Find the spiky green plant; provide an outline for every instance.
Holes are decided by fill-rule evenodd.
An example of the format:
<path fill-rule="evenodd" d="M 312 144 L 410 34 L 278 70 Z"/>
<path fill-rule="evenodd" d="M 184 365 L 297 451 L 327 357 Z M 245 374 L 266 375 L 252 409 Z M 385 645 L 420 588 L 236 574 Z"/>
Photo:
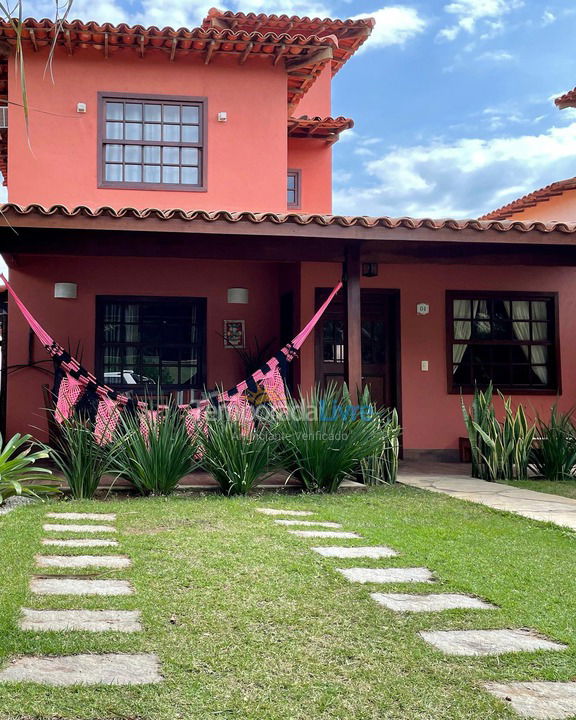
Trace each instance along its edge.
<path fill-rule="evenodd" d="M 59 492 L 58 486 L 41 484 L 37 482 L 52 477 L 52 473 L 49 469 L 35 466 L 38 461 L 49 457 L 48 451 L 43 448 L 33 451 L 36 443 L 30 435 L 16 434 L 4 444 L 1 434 L 0 437 L 0 506 L 10 497 L 17 496 L 33 497 L 39 499 L 45 495 L 55 494 Z"/>
<path fill-rule="evenodd" d="M 197 467 L 198 439 L 191 437 L 188 433 L 180 411 L 174 404 L 170 404 L 157 415 L 149 413 L 142 415 L 122 414 L 121 419 L 121 428 L 124 435 L 124 440 L 118 456 L 118 468 L 120 473 L 129 480 L 142 495 L 168 495 L 172 493 L 180 481 Z"/>
<path fill-rule="evenodd" d="M 576 432 L 571 411 L 562 414 L 555 404 L 552 408 L 549 422 L 544 421 L 540 416 L 536 420 L 536 441 L 530 456 L 530 465 L 536 474 L 548 480 L 555 481 L 560 481 L 572 478 L 576 467 Z"/>
<path fill-rule="evenodd" d="M 363 460 L 378 453 L 381 447 L 380 412 L 370 405 L 357 407 L 351 404 L 347 389 L 331 384 L 324 390 L 316 387 L 298 400 L 290 400 L 287 414 L 279 417 L 274 430 L 278 438 L 280 458 L 284 468 L 299 476 L 308 490 L 313 491 L 334 492 L 345 478 L 355 472 Z"/>
<path fill-rule="evenodd" d="M 274 469 L 276 455 L 274 439 L 270 434 L 267 425 L 263 424 L 259 427 L 247 430 L 237 421 L 228 417 L 227 413 L 223 412 L 208 419 L 206 432 L 201 441 L 203 450 L 202 465 L 215 478 L 224 494 L 229 495 L 247 494 L 261 480 Z"/>
<path fill-rule="evenodd" d="M 483 392 L 476 386 L 470 409 L 466 407 L 463 397 L 461 397 L 461 407 L 471 447 L 472 469 L 472 477 L 483 479 L 489 479 L 489 474 L 483 459 L 487 451 L 481 433 L 476 429 L 480 426 L 485 432 L 494 427 L 495 415 L 493 404 L 493 387 L 491 382 Z"/>
<path fill-rule="evenodd" d="M 116 436 L 108 444 L 101 444 L 96 441 L 94 431 L 94 423 L 82 415 L 74 414 L 60 425 L 60 436 L 56 447 L 49 448 L 51 458 L 66 480 L 72 497 L 79 499 L 89 499 L 94 496 L 103 476 L 107 474 L 118 475 L 118 460 L 125 438 Z"/>
<path fill-rule="evenodd" d="M 396 482 L 398 469 L 400 445 L 400 438 L 402 431 L 396 409 L 390 409 L 377 419 L 380 427 L 380 447 L 378 452 L 360 461 L 360 475 L 364 484 L 369 485 L 386 483 L 391 485 Z"/>

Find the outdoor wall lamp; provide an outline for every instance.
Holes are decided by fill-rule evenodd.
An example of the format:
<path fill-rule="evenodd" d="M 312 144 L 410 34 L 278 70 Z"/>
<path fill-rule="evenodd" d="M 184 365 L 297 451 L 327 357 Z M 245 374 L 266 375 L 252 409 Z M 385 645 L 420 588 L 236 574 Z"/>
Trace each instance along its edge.
<path fill-rule="evenodd" d="M 230 304 L 247 304 L 249 297 L 248 288 L 228 288 L 227 293 L 227 302 Z"/>
<path fill-rule="evenodd" d="M 378 263 L 362 263 L 362 277 L 374 277 L 378 276 Z"/>
<path fill-rule="evenodd" d="M 58 282 L 54 284 L 54 297 L 61 299 L 73 299 L 77 298 L 77 283 L 62 282 Z"/>

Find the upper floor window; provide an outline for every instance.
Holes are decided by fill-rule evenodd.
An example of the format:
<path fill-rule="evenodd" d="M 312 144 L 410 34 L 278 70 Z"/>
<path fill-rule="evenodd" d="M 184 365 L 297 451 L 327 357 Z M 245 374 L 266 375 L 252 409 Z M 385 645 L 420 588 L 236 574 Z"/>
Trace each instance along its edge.
<path fill-rule="evenodd" d="M 557 296 L 538 293 L 517 293 L 447 292 L 448 359 L 449 390 L 453 392 L 473 390 L 475 385 L 484 387 L 491 381 L 499 390 L 525 393 L 534 392 L 554 392 L 559 390 Z"/>
<path fill-rule="evenodd" d="M 290 208 L 299 208 L 301 203 L 301 170 L 288 170 L 287 181 L 287 206 Z"/>
<path fill-rule="evenodd" d="M 158 96 L 124 95 L 113 93 L 100 93 L 99 171 L 101 187 L 117 187 L 141 189 L 186 190 L 205 190 L 204 165 L 205 143 L 205 101 L 200 99 Z"/>

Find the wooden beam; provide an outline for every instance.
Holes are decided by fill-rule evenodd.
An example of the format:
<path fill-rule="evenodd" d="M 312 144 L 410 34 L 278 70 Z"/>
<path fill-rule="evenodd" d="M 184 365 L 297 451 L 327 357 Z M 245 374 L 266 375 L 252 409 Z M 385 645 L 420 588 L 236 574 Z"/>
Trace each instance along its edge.
<path fill-rule="evenodd" d="M 38 52 L 38 47 L 34 29 L 30 27 L 29 31 L 29 35 L 35 52 Z"/>
<path fill-rule="evenodd" d="M 141 58 L 144 58 L 145 50 L 144 45 L 145 39 L 143 35 L 140 35 L 138 39 L 139 46 Z"/>
<path fill-rule="evenodd" d="M 283 44 L 281 44 L 274 58 L 273 65 L 274 66 L 276 66 L 279 62 L 281 58 L 286 52 L 286 46 L 283 42 Z"/>
<path fill-rule="evenodd" d="M 209 64 L 212 58 L 212 56 L 216 48 L 216 46 L 217 42 L 214 40 L 210 40 L 209 45 L 208 43 L 208 48 L 204 62 L 205 66 Z"/>
<path fill-rule="evenodd" d="M 65 30 L 64 34 L 65 40 L 65 45 L 67 49 L 68 55 L 72 55 L 73 53 L 73 48 L 71 40 L 71 35 L 70 30 Z"/>
<path fill-rule="evenodd" d="M 239 60 L 239 64 L 241 65 L 245 64 L 246 60 L 247 60 L 249 55 L 252 50 L 254 45 L 253 42 L 249 42 L 246 47 L 244 51 L 242 53 Z"/>
<path fill-rule="evenodd" d="M 298 55 L 297 59 L 286 61 L 286 68 L 288 73 L 301 68 L 320 64 L 333 58 L 333 52 L 332 47 L 322 47 L 318 50 L 303 57 Z"/>
<path fill-rule="evenodd" d="M 178 42 L 177 38 L 173 38 L 172 40 L 170 52 L 170 61 L 172 62 L 174 61 Z"/>
<path fill-rule="evenodd" d="M 362 365 L 361 342 L 361 297 L 360 288 L 361 266 L 360 245 L 347 246 L 344 264 L 345 294 L 345 380 L 348 386 L 353 403 L 359 398 L 362 391 Z"/>
<path fill-rule="evenodd" d="M 108 32 L 104 32 L 104 55 L 105 59 L 108 59 L 109 53 L 109 36 Z"/>

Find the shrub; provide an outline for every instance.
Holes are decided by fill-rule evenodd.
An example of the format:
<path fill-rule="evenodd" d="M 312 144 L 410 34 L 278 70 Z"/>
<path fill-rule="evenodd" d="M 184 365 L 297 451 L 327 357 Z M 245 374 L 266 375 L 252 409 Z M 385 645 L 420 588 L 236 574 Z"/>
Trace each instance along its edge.
<path fill-rule="evenodd" d="M 278 440 L 280 457 L 283 467 L 299 476 L 308 490 L 315 491 L 334 492 L 345 478 L 356 471 L 362 461 L 378 453 L 382 446 L 380 426 L 381 413 L 370 405 L 357 407 L 351 404 L 347 390 L 338 388 L 332 383 L 325 391 L 317 387 L 298 401 L 290 400 L 287 415 L 278 418 L 275 429 Z"/>
<path fill-rule="evenodd" d="M 43 448 L 32 453 L 35 444 L 33 438 L 29 435 L 16 434 L 4 444 L 2 437 L 0 435 L 0 506 L 11 496 L 26 496 L 40 499 L 44 495 L 55 494 L 61 491 L 55 486 L 48 486 L 37 482 L 52 476 L 52 472 L 48 469 L 35 466 L 36 461 L 50 457 L 48 451 Z"/>
<path fill-rule="evenodd" d="M 76 499 L 89 499 L 93 497 L 99 485 L 102 478 L 105 474 L 118 474 L 118 459 L 124 438 L 117 438 L 104 445 L 96 441 L 94 431 L 94 423 L 82 415 L 73 414 L 70 418 L 64 421 L 60 426 L 60 437 L 57 447 L 50 449 L 50 456 L 64 477 L 68 485 L 72 496 Z"/>
<path fill-rule="evenodd" d="M 536 431 L 537 441 L 531 452 L 530 459 L 531 468 L 540 476 L 552 481 L 560 481 L 572 478 L 576 463 L 576 429 L 572 420 L 572 412 L 560 413 L 554 405 L 548 424 L 538 416 L 536 424 Z"/>
<path fill-rule="evenodd" d="M 364 484 L 369 485 L 384 483 L 394 484 L 397 478 L 400 444 L 401 427 L 399 423 L 397 409 L 386 410 L 383 415 L 375 420 L 379 423 L 380 437 L 380 446 L 378 452 L 360 461 L 360 474 Z"/>
<path fill-rule="evenodd" d="M 171 404 L 156 414 L 149 413 L 133 415 L 125 413 L 121 417 L 121 426 L 124 437 L 118 457 L 118 471 L 129 480 L 142 495 L 168 495 L 172 493 L 182 478 L 194 470 L 197 466 L 196 456 L 198 449 L 198 440 L 189 436 L 180 411 L 175 405 Z"/>
<path fill-rule="evenodd" d="M 472 467 L 472 477 L 489 480 L 488 471 L 483 458 L 487 451 L 480 433 L 477 428 L 487 429 L 492 427 L 495 420 L 495 413 L 492 400 L 493 392 L 492 382 L 484 392 L 476 387 L 470 409 L 466 408 L 463 398 L 461 396 L 461 405 L 465 423 L 471 447 Z"/>
<path fill-rule="evenodd" d="M 265 474 L 269 473 L 273 468 L 275 457 L 274 443 L 266 425 L 248 431 L 237 421 L 228 417 L 225 412 L 208 419 L 206 432 L 202 439 L 203 456 L 202 461 L 203 467 L 213 475 L 223 492 L 228 495 L 247 494 Z"/>

